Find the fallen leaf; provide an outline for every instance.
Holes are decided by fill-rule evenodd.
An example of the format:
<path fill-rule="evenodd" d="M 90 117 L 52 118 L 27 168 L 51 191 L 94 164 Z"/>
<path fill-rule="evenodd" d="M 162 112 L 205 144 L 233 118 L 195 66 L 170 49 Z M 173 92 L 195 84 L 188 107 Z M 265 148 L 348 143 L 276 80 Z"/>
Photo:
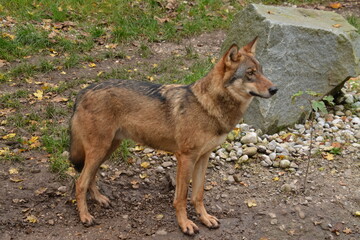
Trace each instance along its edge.
<path fill-rule="evenodd" d="M 10 168 L 9 170 L 9 174 L 13 175 L 14 174 L 18 174 L 18 169 L 16 168 Z"/>
<path fill-rule="evenodd" d="M 142 179 L 144 179 L 148 177 L 149 176 L 145 173 L 141 174 L 139 174 L 139 177 Z"/>
<path fill-rule="evenodd" d="M 24 181 L 24 179 L 21 179 L 17 177 L 13 177 L 9 179 L 11 180 L 10 181 L 17 183 L 20 182 Z"/>
<path fill-rule="evenodd" d="M 52 102 L 58 103 L 61 102 L 66 102 L 70 99 L 64 97 L 58 96 L 57 96 L 50 101 Z"/>
<path fill-rule="evenodd" d="M 338 9 L 342 7 L 342 4 L 338 2 L 334 2 L 336 3 L 331 3 L 330 2 L 329 7 L 334 9 Z"/>
<path fill-rule="evenodd" d="M 35 223 L 39 221 L 38 220 L 34 215 L 30 215 L 26 217 L 26 221 L 31 223 Z"/>
<path fill-rule="evenodd" d="M 346 227 L 343 231 L 343 233 L 347 234 L 351 234 L 352 232 L 352 230 L 351 229 Z"/>
<path fill-rule="evenodd" d="M 96 64 L 94 63 L 90 63 L 87 65 L 91 68 L 97 67 L 96 66 Z"/>
<path fill-rule="evenodd" d="M 254 199 L 247 199 L 249 200 L 245 200 L 245 202 L 249 208 L 254 207 L 258 206 L 257 205 L 256 200 Z"/>
<path fill-rule="evenodd" d="M 37 196 L 42 194 L 46 192 L 48 188 L 44 187 L 42 187 L 40 188 L 35 191 L 35 195 Z"/>
<path fill-rule="evenodd" d="M 330 160 L 328 161 L 334 160 L 334 155 L 329 153 L 323 153 L 322 155 L 324 159 Z"/>
<path fill-rule="evenodd" d="M 339 28 L 343 25 L 339 24 L 335 24 L 331 26 L 335 28 Z"/>
<path fill-rule="evenodd" d="M 354 216 L 359 217 L 360 217 L 360 211 L 356 211 L 355 213 L 354 211 Z"/>
<path fill-rule="evenodd" d="M 2 137 L 2 139 L 6 140 L 7 139 L 14 138 L 16 135 L 16 133 L 11 133 L 9 134 L 8 134 Z"/>
<path fill-rule="evenodd" d="M 279 181 L 281 179 L 279 177 L 275 177 L 271 180 L 275 181 Z"/>
<path fill-rule="evenodd" d="M 149 162 L 144 162 L 140 164 L 142 166 L 140 167 L 147 168 L 151 165 L 150 164 Z"/>
<path fill-rule="evenodd" d="M 33 94 L 38 100 L 42 100 L 43 98 L 43 91 L 42 90 L 38 90 L 34 93 Z"/>

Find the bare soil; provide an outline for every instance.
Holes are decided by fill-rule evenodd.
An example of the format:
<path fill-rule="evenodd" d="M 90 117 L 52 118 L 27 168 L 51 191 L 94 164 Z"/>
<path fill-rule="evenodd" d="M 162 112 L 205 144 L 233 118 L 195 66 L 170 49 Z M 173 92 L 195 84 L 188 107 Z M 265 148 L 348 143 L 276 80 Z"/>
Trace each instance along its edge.
<path fill-rule="evenodd" d="M 98 225 L 87 228 L 80 223 L 74 200 L 74 178 L 63 179 L 49 170 L 49 155 L 40 150 L 23 153 L 26 160 L 19 162 L 1 161 L 0 174 L 0 239 L 6 240 L 15 239 L 194 239 L 266 239 L 270 240 L 283 239 L 300 239 L 304 240 L 319 239 L 360 239 L 360 218 L 353 214 L 360 209 L 360 181 L 359 164 L 359 149 L 347 148 L 331 162 L 320 157 L 312 160 L 305 194 L 301 192 L 306 164 L 306 156 L 301 156 L 295 162 L 300 166 L 296 173 L 274 168 L 261 167 L 256 156 L 240 169 L 236 169 L 233 162 L 225 162 L 219 170 L 210 163 L 207 173 L 205 200 L 208 211 L 220 219 L 221 225 L 220 229 L 210 230 L 200 224 L 191 206 L 188 207 L 189 215 L 200 227 L 200 233 L 193 237 L 184 236 L 178 228 L 172 203 L 174 195 L 174 180 L 176 163 L 171 156 L 163 153 L 158 154 L 159 159 L 147 169 L 140 167 L 139 162 L 149 159 L 149 155 L 142 152 L 133 152 L 134 163 L 108 161 L 106 166 L 100 170 L 99 181 L 100 190 L 112 200 L 112 207 L 108 209 L 103 208 L 89 199 L 90 212 L 97 218 Z M 67 76 L 57 72 L 37 75 L 37 79 L 50 81 L 55 83 L 84 77 L 93 78 L 100 71 L 109 71 L 113 68 L 130 66 L 134 68 L 139 61 L 143 64 L 151 64 L 174 52 L 184 53 L 189 43 L 202 57 L 208 53 L 217 54 L 225 35 L 221 30 L 185 40 L 179 44 L 169 43 L 158 43 L 151 45 L 153 55 L 146 60 L 138 56 L 129 60 L 103 60 L 93 69 L 74 68 L 67 71 Z M 173 166 L 165 168 L 165 172 L 159 172 L 155 169 L 165 161 L 173 161 Z M 237 175 L 236 183 L 230 183 L 225 179 L 229 175 Z M 18 90 L 19 85 L 10 87 L 5 91 L 12 92 Z M 296 187 L 288 191 L 283 188 L 285 183 Z M 126 51 L 136 50 L 137 46 L 127 46 Z M 11 145 L 8 141 L 1 140 L 0 145 Z M 10 174 L 9 170 L 17 168 L 18 173 Z M 257 203 L 250 208 L 248 202 Z M 65 125 L 68 119 L 62 119 Z M 23 85 L 28 89 L 30 85 Z"/>

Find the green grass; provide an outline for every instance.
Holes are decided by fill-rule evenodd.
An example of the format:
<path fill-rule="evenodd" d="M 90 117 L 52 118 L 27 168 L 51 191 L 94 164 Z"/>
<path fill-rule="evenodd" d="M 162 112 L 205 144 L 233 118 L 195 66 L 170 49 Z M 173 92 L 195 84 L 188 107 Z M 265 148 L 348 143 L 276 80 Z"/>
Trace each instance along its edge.
<path fill-rule="evenodd" d="M 32 54 L 51 48 L 61 53 L 67 52 L 72 54 L 91 50 L 96 44 L 97 39 L 101 37 L 105 42 L 126 42 L 134 40 L 140 40 L 144 42 L 154 42 L 166 40 L 177 40 L 203 32 L 215 29 L 227 29 L 234 15 L 241 7 L 238 1 L 232 0 L 227 1 L 217 0 L 177 1 L 174 8 L 166 9 L 167 1 L 158 1 L 154 0 L 144 1 L 110 0 L 106 1 L 85 0 L 45 0 L 41 1 L 25 0 L 0 0 L 0 17 L 11 16 L 16 23 L 14 29 L 6 26 L 0 30 L 0 59 L 11 61 Z M 59 28 L 55 23 L 66 23 L 66 21 L 72 23 Z M 49 37 L 56 27 L 56 36 Z M 68 31 L 73 36 L 68 39 Z"/>
<path fill-rule="evenodd" d="M 21 106 L 20 99 L 23 98 L 28 97 L 26 96 L 30 93 L 26 90 L 19 90 L 13 93 L 8 93 L 0 95 L 0 107 L 3 108 L 12 108 L 19 109 Z"/>
<path fill-rule="evenodd" d="M 347 21 L 356 28 L 358 33 L 360 34 L 360 17 L 354 16 L 355 15 L 351 15 L 347 17 Z"/>

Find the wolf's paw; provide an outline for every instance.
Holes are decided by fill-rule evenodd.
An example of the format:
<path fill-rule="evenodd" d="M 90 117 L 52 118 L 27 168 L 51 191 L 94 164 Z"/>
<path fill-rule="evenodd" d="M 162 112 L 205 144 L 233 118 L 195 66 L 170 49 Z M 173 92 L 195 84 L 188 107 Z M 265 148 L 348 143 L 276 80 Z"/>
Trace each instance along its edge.
<path fill-rule="evenodd" d="M 99 195 L 94 196 L 94 198 L 102 207 L 109 208 L 111 205 L 109 198 L 101 194 L 97 194 Z"/>
<path fill-rule="evenodd" d="M 194 224 L 191 220 L 187 219 L 184 223 L 180 224 L 179 224 L 181 229 L 184 234 L 192 236 L 193 235 L 199 232 L 199 229 L 196 224 Z"/>
<path fill-rule="evenodd" d="M 219 228 L 220 224 L 220 221 L 214 216 L 207 214 L 203 216 L 201 216 L 199 217 L 200 221 L 206 226 L 211 229 L 214 229 Z"/>
<path fill-rule="evenodd" d="M 85 227 L 88 227 L 98 224 L 95 220 L 95 218 L 91 215 L 88 213 L 86 214 L 84 214 L 80 215 L 81 222 L 82 222 Z"/>

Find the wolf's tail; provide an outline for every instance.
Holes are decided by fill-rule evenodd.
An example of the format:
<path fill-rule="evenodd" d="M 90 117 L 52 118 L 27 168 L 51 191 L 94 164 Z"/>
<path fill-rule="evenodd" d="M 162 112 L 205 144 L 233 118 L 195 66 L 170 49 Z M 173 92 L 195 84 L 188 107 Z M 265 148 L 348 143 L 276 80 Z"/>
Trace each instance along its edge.
<path fill-rule="evenodd" d="M 84 166 L 85 158 L 85 153 L 83 145 L 81 140 L 76 133 L 75 135 L 73 129 L 70 129 L 71 134 L 70 141 L 70 152 L 69 159 L 72 164 L 73 164 L 76 171 L 81 172 Z"/>

